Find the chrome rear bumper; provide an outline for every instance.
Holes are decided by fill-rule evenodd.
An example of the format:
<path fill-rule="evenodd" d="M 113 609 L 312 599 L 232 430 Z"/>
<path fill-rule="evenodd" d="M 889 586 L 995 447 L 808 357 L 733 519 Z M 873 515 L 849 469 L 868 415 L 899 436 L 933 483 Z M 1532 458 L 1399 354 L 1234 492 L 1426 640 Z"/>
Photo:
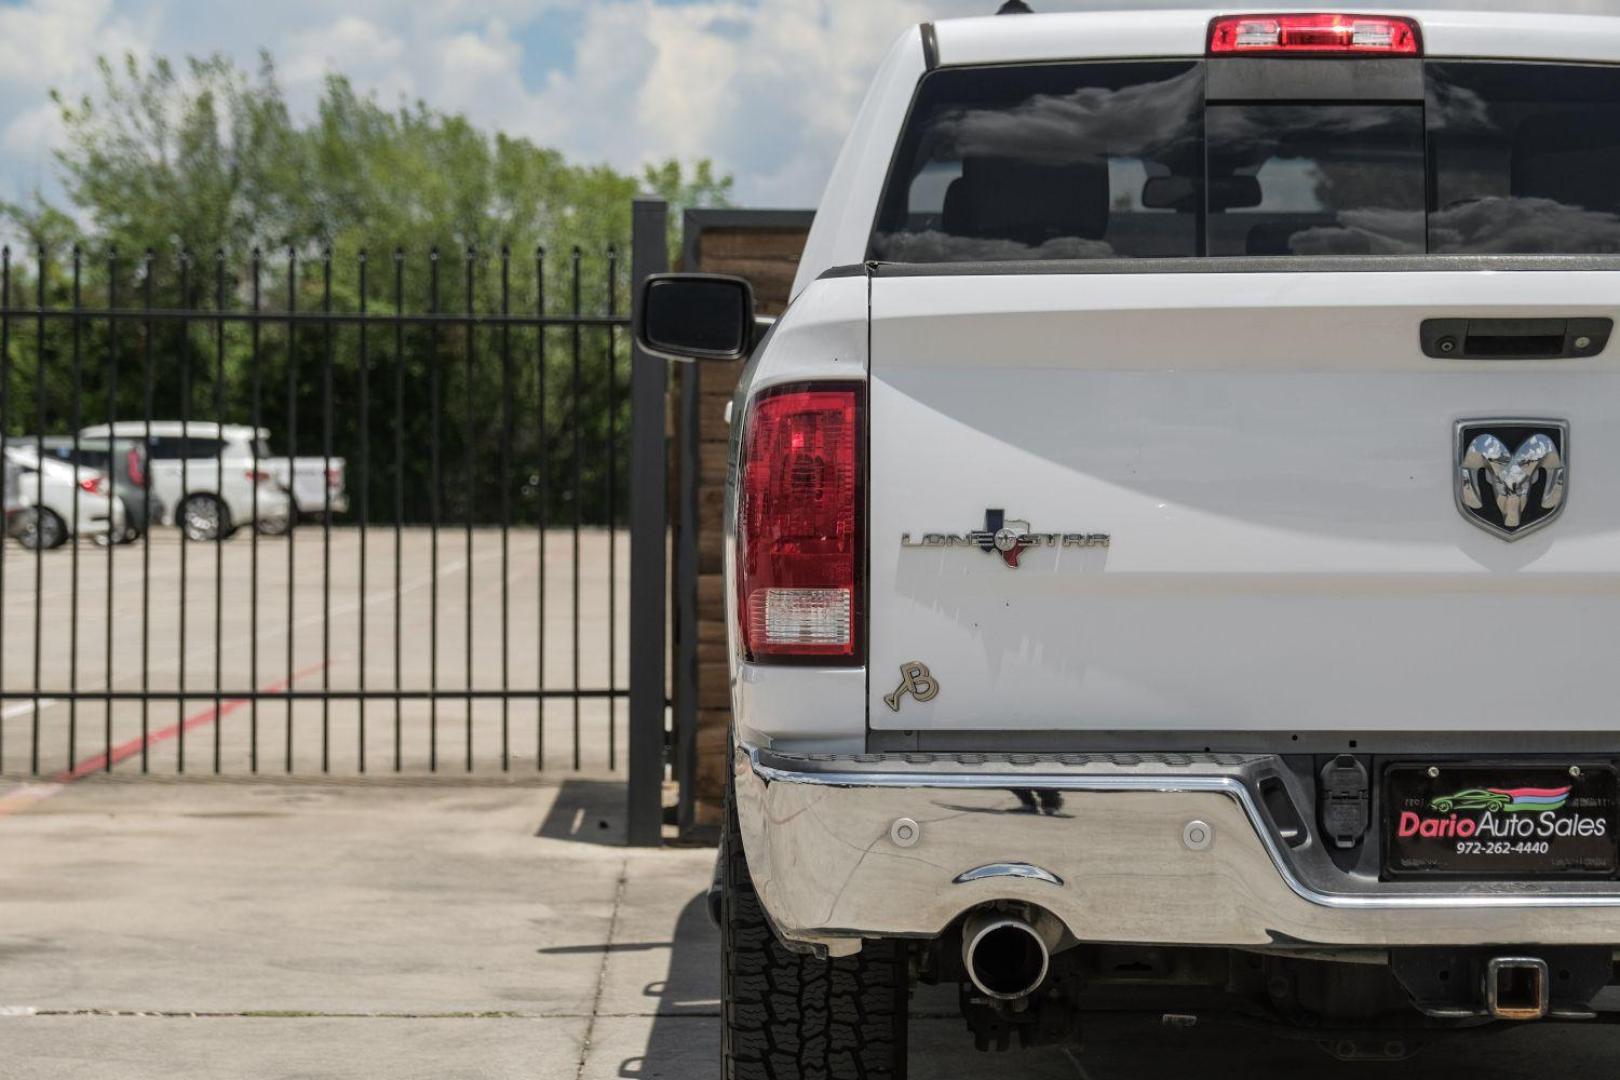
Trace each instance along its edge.
<path fill-rule="evenodd" d="M 1422 885 L 1327 879 L 1325 855 L 1281 841 L 1252 793 L 1251 780 L 1272 758 L 1233 755 L 1073 755 L 1053 760 L 1021 755 L 870 755 L 857 758 L 795 758 L 739 747 L 734 760 L 738 812 L 749 868 L 766 909 L 784 939 L 838 956 L 854 952 L 864 937 L 935 937 L 967 909 L 994 900 L 1022 900 L 1053 912 L 1080 941 L 1255 947 L 1385 947 L 1427 945 L 1620 945 L 1620 884 L 1600 883 Z"/>

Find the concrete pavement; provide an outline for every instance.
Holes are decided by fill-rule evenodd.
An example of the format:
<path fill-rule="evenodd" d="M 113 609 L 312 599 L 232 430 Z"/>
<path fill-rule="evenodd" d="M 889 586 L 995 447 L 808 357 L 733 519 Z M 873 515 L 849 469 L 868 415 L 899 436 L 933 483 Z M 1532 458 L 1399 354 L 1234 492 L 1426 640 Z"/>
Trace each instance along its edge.
<path fill-rule="evenodd" d="M 0 815 L 0 1074 L 5 1080 L 255 1078 L 477 1078 L 710 1080 L 718 1074 L 717 939 L 702 905 L 713 856 L 709 850 L 630 851 L 622 847 L 621 786 L 577 778 L 559 783 L 134 781 L 90 778 Z M 947 993 L 930 990 L 913 1001 L 912 1075 L 919 1080 L 1298 1076 L 1491 1080 L 1532 1074 L 1599 1075 L 1620 1058 L 1620 1039 L 1607 1028 L 1528 1028 L 1480 1042 L 1437 1046 L 1402 1066 L 1339 1067 L 1309 1044 L 1277 1042 L 1244 1032 L 1093 1025 L 1082 1053 L 1053 1049 L 1001 1057 L 975 1054 Z"/>
<path fill-rule="evenodd" d="M 114 771 L 171 773 L 214 773 L 228 773 L 335 773 L 448 770 L 499 775 L 503 761 L 516 773 L 579 768 L 600 774 L 624 766 L 627 713 L 623 700 L 535 699 L 533 691 L 626 689 L 628 682 L 628 533 L 583 528 L 576 548 L 571 529 L 498 531 L 445 525 L 436 535 L 421 527 L 334 528 L 302 527 L 289 538 L 256 537 L 244 532 L 221 544 L 181 543 L 177 530 L 159 530 L 150 540 L 106 550 L 87 544 L 36 554 L 6 543 L 0 551 L 0 776 L 53 776 L 178 722 L 186 735 L 156 739 L 143 754 L 115 755 Z M 392 690 L 512 690 L 512 700 L 402 699 L 303 701 L 230 702 L 231 692 Z M 150 702 L 82 700 L 75 709 L 57 693 L 74 687 L 89 692 L 150 690 Z M 227 704 L 216 724 L 211 710 L 216 679 Z"/>

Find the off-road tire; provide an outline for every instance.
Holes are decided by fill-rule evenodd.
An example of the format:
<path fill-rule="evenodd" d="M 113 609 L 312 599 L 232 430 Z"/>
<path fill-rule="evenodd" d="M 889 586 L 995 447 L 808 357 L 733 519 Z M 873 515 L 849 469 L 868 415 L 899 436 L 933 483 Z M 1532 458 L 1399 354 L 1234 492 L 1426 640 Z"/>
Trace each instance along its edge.
<path fill-rule="evenodd" d="M 908 957 L 904 941 L 867 941 L 857 956 L 823 961 L 787 950 L 775 936 L 755 893 L 743 852 L 733 801 L 728 791 L 721 905 L 723 1014 L 722 1071 L 723 1080 L 906 1080 Z"/>

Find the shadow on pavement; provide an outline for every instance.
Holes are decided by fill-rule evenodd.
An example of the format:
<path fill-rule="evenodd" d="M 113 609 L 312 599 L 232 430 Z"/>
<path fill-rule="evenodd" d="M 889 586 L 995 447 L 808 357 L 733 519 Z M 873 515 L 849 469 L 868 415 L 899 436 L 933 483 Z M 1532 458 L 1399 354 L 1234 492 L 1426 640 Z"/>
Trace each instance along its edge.
<path fill-rule="evenodd" d="M 1433 1040 L 1403 1061 L 1351 1063 L 1338 1061 L 1309 1041 L 1280 1038 L 1266 1032 L 1233 1025 L 1203 1025 L 1188 1031 L 1171 1031 L 1149 1021 L 1093 1021 L 1075 1060 L 1083 1071 L 1073 1075 L 1091 1080 L 1182 1078 L 1193 1072 L 1206 1076 L 1258 1078 L 1308 1076 L 1325 1080 L 1420 1080 L 1521 1080 L 1528 1076 L 1594 1077 L 1613 1074 L 1620 1057 L 1620 1031 L 1609 1025 L 1537 1025 L 1477 1032 Z M 1017 1068 L 1007 1068 L 1006 1076 L 1018 1076 Z"/>
<path fill-rule="evenodd" d="M 535 835 L 542 838 L 612 846 L 623 846 L 626 841 L 626 827 L 625 785 L 620 781 L 569 779 L 562 783 L 548 813 Z"/>
<path fill-rule="evenodd" d="M 946 997 L 936 988 L 923 988 L 912 1002 L 910 1080 L 1186 1080 L 1191 1077 L 1225 1080 L 1278 1080 L 1309 1077 L 1313 1080 L 1520 1080 L 1532 1076 L 1594 1077 L 1615 1075 L 1620 1056 L 1620 1029 L 1607 1025 L 1535 1025 L 1434 1040 L 1403 1061 L 1340 1062 L 1307 1039 L 1282 1038 L 1266 1031 L 1230 1024 L 1202 1024 L 1191 1030 L 1167 1029 L 1151 1018 L 1091 1017 L 1084 1023 L 1080 1045 L 995 1054 L 976 1052 L 960 1018 L 946 1018 Z"/>
<path fill-rule="evenodd" d="M 667 978 L 645 985 L 643 992 L 653 1002 L 654 1019 L 643 1054 L 621 1061 L 618 1076 L 638 1080 L 695 1080 L 719 1074 L 719 934 L 707 915 L 706 894 L 699 893 L 685 905 L 676 921 Z"/>
<path fill-rule="evenodd" d="M 543 947 L 536 950 L 536 954 L 549 956 L 621 954 L 667 950 L 671 947 L 671 942 L 635 942 L 604 945 L 594 944 L 565 946 Z"/>

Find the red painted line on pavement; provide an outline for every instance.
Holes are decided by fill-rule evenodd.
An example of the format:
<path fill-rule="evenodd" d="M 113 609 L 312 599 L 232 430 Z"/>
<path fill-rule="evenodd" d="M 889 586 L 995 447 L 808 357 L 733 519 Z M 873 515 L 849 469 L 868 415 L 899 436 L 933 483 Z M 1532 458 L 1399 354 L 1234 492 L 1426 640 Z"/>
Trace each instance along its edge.
<path fill-rule="evenodd" d="M 47 783 L 29 786 L 0 798 L 0 818 L 57 793 L 62 786 L 106 770 L 154 745 L 177 738 L 182 731 L 190 731 L 220 720 L 248 703 L 249 699 L 232 698 L 222 701 L 218 707 L 209 706 L 175 723 L 122 743 L 108 751 L 87 758 L 55 776 Z M 260 693 L 275 693 L 289 688 L 293 683 L 317 673 L 327 667 L 328 661 L 323 661 L 295 672 L 291 677 L 276 680 L 259 688 Z"/>
<path fill-rule="evenodd" d="M 54 783 L 69 783 L 109 768 L 109 762 L 114 765 L 133 756 L 144 748 L 177 738 L 181 730 L 190 731 L 223 718 L 248 703 L 248 699 L 234 698 L 223 701 L 218 707 L 210 706 L 176 723 L 118 745 L 108 753 L 98 754 L 53 777 Z M 327 661 L 294 672 L 290 679 L 280 679 L 264 685 L 258 690 L 262 693 L 275 693 L 285 690 L 293 683 L 319 672 L 327 666 Z"/>

